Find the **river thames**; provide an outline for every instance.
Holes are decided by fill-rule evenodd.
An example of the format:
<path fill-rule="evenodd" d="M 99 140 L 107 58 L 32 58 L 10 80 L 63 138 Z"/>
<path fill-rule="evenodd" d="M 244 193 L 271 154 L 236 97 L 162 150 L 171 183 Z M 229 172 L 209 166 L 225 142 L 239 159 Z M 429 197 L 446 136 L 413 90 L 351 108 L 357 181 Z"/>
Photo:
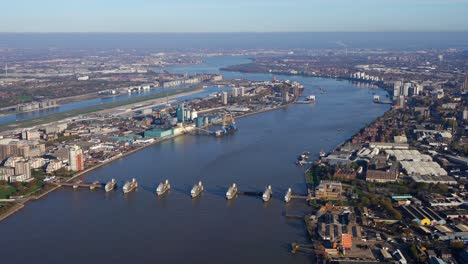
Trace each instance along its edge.
<path fill-rule="evenodd" d="M 309 211 L 303 200 L 294 200 L 289 204 L 284 204 L 283 197 L 287 187 L 292 187 L 294 193 L 305 194 L 304 168 L 297 168 L 294 163 L 297 155 L 303 151 L 310 151 L 316 159 L 320 150 L 329 151 L 384 113 L 390 106 L 372 103 L 373 93 L 384 97 L 387 93 L 379 89 L 360 88 L 349 82 L 330 79 L 278 75 L 276 79 L 291 79 L 305 85 L 304 95 L 317 95 L 316 105 L 291 105 L 286 108 L 254 115 L 237 120 L 238 133 L 218 138 L 206 136 L 185 135 L 150 147 L 98 169 L 85 176 L 86 181 L 98 180 L 104 182 L 116 178 L 119 188 L 116 192 L 105 193 L 101 190 L 75 190 L 62 188 L 37 201 L 28 203 L 24 209 L 0 223 L 2 261 L 6 263 L 162 263 L 310 263 L 313 258 L 304 254 L 291 255 L 289 246 L 291 242 L 309 243 L 303 220 L 285 219 L 284 214 L 303 214 Z M 205 64 L 169 69 L 181 73 L 218 72 L 219 67 L 249 61 L 244 58 L 221 57 L 208 59 Z M 266 204 L 258 197 L 240 195 L 234 200 L 226 201 L 224 194 L 232 182 L 237 182 L 240 191 L 263 191 L 268 184 L 273 186 L 273 199 Z M 224 78 L 244 78 L 254 80 L 270 80 L 273 76 L 266 74 L 243 74 L 225 71 Z M 140 186 L 136 192 L 125 195 L 121 192 L 122 183 L 136 177 Z M 163 197 L 155 197 L 156 184 L 166 179 L 171 182 L 172 190 Z M 195 200 L 190 198 L 190 188 L 200 180 L 205 184 L 205 192 Z M 320 94 L 319 87 L 326 89 L 326 94 Z"/>

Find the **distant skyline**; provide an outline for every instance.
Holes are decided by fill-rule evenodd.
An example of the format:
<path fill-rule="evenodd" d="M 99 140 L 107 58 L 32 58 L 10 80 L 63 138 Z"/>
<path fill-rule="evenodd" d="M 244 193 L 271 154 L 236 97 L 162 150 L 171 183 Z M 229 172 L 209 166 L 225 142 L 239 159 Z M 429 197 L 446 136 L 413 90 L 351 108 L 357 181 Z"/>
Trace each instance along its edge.
<path fill-rule="evenodd" d="M 264 0 L 131 0 L 14 0 L 1 3 L 0 32 L 350 32 L 421 31 L 468 31 L 468 0 Z"/>

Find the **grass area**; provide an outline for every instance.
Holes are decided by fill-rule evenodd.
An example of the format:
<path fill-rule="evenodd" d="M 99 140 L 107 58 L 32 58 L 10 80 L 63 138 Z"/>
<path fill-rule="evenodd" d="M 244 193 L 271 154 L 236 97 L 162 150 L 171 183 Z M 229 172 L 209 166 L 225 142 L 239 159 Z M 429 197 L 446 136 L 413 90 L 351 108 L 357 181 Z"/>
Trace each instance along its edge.
<path fill-rule="evenodd" d="M 0 186 L 0 199 L 7 199 L 17 191 L 13 186 L 7 184 L 3 184 L 1 185 Z"/>
<path fill-rule="evenodd" d="M 37 118 L 33 118 L 16 121 L 3 124 L 0 128 L 0 131 L 4 131 L 17 128 L 22 128 L 40 125 L 63 119 L 85 114 L 96 112 L 108 109 L 120 107 L 141 102 L 151 100 L 162 98 L 166 97 L 166 93 L 156 93 L 158 94 L 147 95 L 129 99 L 127 100 L 123 100 L 82 108 L 64 112 L 52 114 L 44 116 Z M 191 88 L 181 88 L 173 90 L 167 93 L 167 96 L 171 96 L 176 95 L 181 93 L 190 92 L 194 91 L 198 89 L 196 86 Z"/>

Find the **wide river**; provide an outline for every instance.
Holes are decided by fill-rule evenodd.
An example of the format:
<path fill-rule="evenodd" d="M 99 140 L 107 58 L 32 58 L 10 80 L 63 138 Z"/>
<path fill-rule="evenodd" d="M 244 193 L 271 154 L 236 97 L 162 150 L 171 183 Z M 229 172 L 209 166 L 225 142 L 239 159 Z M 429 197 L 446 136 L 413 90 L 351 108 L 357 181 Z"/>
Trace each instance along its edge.
<path fill-rule="evenodd" d="M 303 200 L 294 200 L 289 204 L 285 204 L 282 199 L 287 188 L 292 187 L 294 193 L 306 194 L 303 169 L 294 165 L 296 156 L 305 149 L 316 155 L 321 150 L 329 151 L 386 111 L 389 106 L 372 103 L 373 93 L 385 96 L 385 91 L 360 88 L 350 82 L 318 78 L 275 76 L 279 79 L 297 80 L 305 86 L 305 95 L 316 94 L 318 103 L 311 105 L 292 105 L 283 109 L 250 116 L 236 121 L 239 128 L 238 133 L 221 138 L 187 135 L 155 145 L 96 170 L 85 177 L 87 181 L 97 180 L 104 182 L 116 177 L 119 185 L 118 191 L 107 193 L 101 190 L 75 190 L 62 188 L 37 201 L 28 203 L 24 209 L 0 223 L 0 248 L 3 263 L 310 263 L 313 258 L 304 254 L 291 255 L 289 246 L 291 242 L 309 243 L 303 221 L 285 218 L 284 214 L 303 214 L 309 211 Z M 218 67 L 244 62 L 246 58 L 220 57 L 207 59 L 205 64 L 171 69 L 183 73 L 218 72 Z M 241 195 L 232 201 L 225 201 L 225 193 L 229 185 L 235 181 L 241 191 L 263 191 L 268 184 L 272 185 L 274 193 L 273 200 L 264 204 L 260 197 L 245 196 Z M 230 73 L 223 73 L 226 78 L 246 78 L 254 80 L 270 80 L 272 75 Z M 165 179 L 169 179 L 173 188 L 165 197 L 157 198 L 155 192 L 156 185 Z M 125 195 L 121 192 L 122 183 L 135 177 L 141 185 L 136 192 Z M 200 180 L 204 182 L 205 190 L 201 197 L 192 200 L 189 195 L 192 185 Z M 326 94 L 319 94 L 318 86 L 327 90 Z"/>

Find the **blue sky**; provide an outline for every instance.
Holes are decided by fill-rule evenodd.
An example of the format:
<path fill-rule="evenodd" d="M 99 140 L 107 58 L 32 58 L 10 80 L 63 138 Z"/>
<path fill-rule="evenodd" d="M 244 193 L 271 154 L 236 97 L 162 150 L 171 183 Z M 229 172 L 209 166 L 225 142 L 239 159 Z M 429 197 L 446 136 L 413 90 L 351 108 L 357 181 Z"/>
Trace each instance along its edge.
<path fill-rule="evenodd" d="M 341 32 L 354 31 L 468 31 L 468 0 L 40 0 L 17 0 L 11 1 L 3 0 L 0 12 L 0 32 L 277 32 L 303 31 L 320 32 L 337 31 Z"/>

